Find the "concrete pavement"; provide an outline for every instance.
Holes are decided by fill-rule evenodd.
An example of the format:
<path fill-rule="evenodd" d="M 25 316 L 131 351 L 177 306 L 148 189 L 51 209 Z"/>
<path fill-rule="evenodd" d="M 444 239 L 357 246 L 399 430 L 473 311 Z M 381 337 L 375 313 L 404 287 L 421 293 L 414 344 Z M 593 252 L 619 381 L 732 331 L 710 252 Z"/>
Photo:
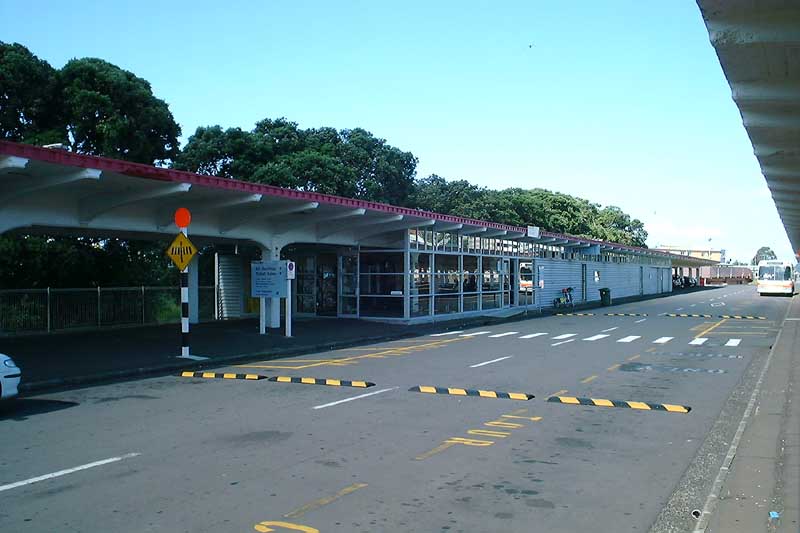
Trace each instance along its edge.
<path fill-rule="evenodd" d="M 0 529 L 15 531 L 65 530 L 168 531 L 604 531 L 688 530 L 694 525 L 690 510 L 702 507 L 747 403 L 749 379 L 768 355 L 790 299 L 758 298 L 753 287 L 733 287 L 628 304 L 572 316 L 555 316 L 468 329 L 433 332 L 428 336 L 218 369 L 214 372 L 369 381 L 376 384 L 369 388 L 282 383 L 278 381 L 163 377 L 38 396 L 3 412 L 0 461 Z M 571 403 L 573 397 L 633 401 L 630 407 L 598 407 L 546 401 L 551 395 Z M 530 401 L 463 396 L 460 389 L 534 394 Z M 644 410 L 645 403 L 691 406 L 690 413 Z M 412 392 L 409 388 L 433 386 L 452 394 Z M 718 315 L 764 316 L 764 320 L 722 319 Z M 707 317 L 669 317 L 661 314 L 713 314 Z M 608 316 L 604 313 L 632 313 L 638 316 Z"/>

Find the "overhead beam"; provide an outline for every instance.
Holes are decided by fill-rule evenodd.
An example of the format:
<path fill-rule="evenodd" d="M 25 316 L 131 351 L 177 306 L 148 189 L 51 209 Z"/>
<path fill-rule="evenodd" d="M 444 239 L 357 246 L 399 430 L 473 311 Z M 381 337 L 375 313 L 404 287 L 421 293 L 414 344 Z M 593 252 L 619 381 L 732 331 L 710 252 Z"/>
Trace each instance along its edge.
<path fill-rule="evenodd" d="M 223 209 L 260 202 L 263 196 L 262 194 L 249 194 L 251 195 L 239 196 L 232 198 L 222 198 L 215 200 L 200 202 L 193 202 L 190 207 L 193 212 L 202 212 Z M 156 224 L 158 228 L 163 228 L 173 224 L 175 210 L 184 206 L 177 202 L 172 202 L 167 206 L 162 206 L 156 210 L 156 214 L 157 220 Z"/>
<path fill-rule="evenodd" d="M 459 230 L 463 228 L 463 223 L 442 223 L 437 221 L 432 229 L 435 231 L 446 232 Z"/>
<path fill-rule="evenodd" d="M 487 232 L 483 235 L 481 236 L 488 238 L 495 237 L 504 236 L 509 232 L 506 230 L 487 230 Z"/>
<path fill-rule="evenodd" d="M 390 215 L 392 216 L 378 217 L 366 217 L 358 220 L 345 223 L 331 224 L 320 227 L 318 224 L 317 231 L 317 237 L 321 239 L 337 233 L 353 229 L 356 229 L 365 225 L 377 225 L 401 221 L 405 218 L 404 215 Z"/>
<path fill-rule="evenodd" d="M 484 227 L 478 227 L 480 228 L 476 228 L 460 231 L 461 235 L 467 236 L 474 235 L 478 235 L 483 236 L 482 234 L 486 233 L 488 228 Z"/>
<path fill-rule="evenodd" d="M 83 224 L 90 222 L 101 215 L 115 209 L 147 200 L 166 197 L 187 192 L 191 189 L 192 185 L 188 183 L 180 183 L 167 186 L 159 187 L 142 191 L 130 192 L 101 193 L 82 198 L 79 202 L 78 213 L 79 222 Z"/>
<path fill-rule="evenodd" d="M 230 216 L 225 217 L 220 224 L 220 231 L 222 234 L 230 232 L 232 230 L 252 222 L 259 221 L 280 216 L 292 214 L 317 209 L 320 203 L 317 202 L 306 202 L 306 203 L 287 205 L 271 209 L 266 206 L 259 206 L 259 209 L 253 210 L 249 210 Z"/>
<path fill-rule="evenodd" d="M 82 169 L 77 171 L 64 174 L 54 177 L 45 179 L 36 183 L 20 187 L 5 194 L 0 197 L 0 206 L 7 204 L 17 198 L 29 195 L 35 192 L 40 192 L 66 184 L 86 180 L 97 180 L 101 177 L 102 171 L 94 169 Z"/>
<path fill-rule="evenodd" d="M 281 234 L 293 230 L 299 229 L 317 224 L 322 222 L 327 223 L 338 220 L 366 215 L 366 208 L 358 208 L 349 210 L 334 212 L 318 212 L 301 220 L 288 222 L 276 225 L 275 229 L 276 233 Z"/>
<path fill-rule="evenodd" d="M 406 220 L 393 224 L 382 224 L 373 226 L 365 229 L 365 230 L 357 232 L 356 240 L 361 240 L 373 236 L 416 227 L 425 227 L 435 225 L 436 221 L 434 220 L 426 220 L 422 221 L 414 220 Z"/>

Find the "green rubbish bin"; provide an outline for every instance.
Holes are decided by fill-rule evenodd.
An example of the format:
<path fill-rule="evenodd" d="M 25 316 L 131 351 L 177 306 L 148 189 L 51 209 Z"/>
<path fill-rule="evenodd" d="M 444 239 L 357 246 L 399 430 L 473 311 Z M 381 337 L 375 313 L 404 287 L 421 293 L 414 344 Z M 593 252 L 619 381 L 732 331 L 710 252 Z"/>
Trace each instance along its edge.
<path fill-rule="evenodd" d="M 599 288 L 601 303 L 602 306 L 609 306 L 612 304 L 611 291 L 609 288 Z"/>

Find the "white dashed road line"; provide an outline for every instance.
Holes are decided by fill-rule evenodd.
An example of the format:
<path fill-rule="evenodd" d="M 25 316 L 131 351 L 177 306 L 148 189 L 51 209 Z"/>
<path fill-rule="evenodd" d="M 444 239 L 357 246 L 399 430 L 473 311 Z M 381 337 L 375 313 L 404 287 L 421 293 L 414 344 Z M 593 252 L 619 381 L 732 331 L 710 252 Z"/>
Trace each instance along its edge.
<path fill-rule="evenodd" d="M 458 330 L 454 331 L 446 332 L 442 333 L 432 334 L 430 336 L 434 337 L 452 335 L 458 334 L 463 332 L 463 330 Z"/>
<path fill-rule="evenodd" d="M 470 368 L 476 368 L 494 363 L 511 358 L 512 356 L 506 356 L 504 357 L 498 358 L 493 360 L 487 361 L 473 365 L 470 365 Z"/>
<path fill-rule="evenodd" d="M 635 321 L 635 323 L 639 323 L 643 322 L 647 320 L 648 319 L 645 318 Z"/>
<path fill-rule="evenodd" d="M 460 335 L 460 337 L 470 337 L 482 335 L 487 334 L 492 332 L 490 331 L 478 331 L 480 332 L 476 332 L 465 334 Z"/>
<path fill-rule="evenodd" d="M 707 338 L 696 338 L 689 342 L 690 345 L 702 345 L 709 339 Z"/>
<path fill-rule="evenodd" d="M 733 338 L 728 340 L 725 344 L 725 346 L 734 347 L 739 346 L 741 339 L 737 339 Z"/>
<path fill-rule="evenodd" d="M 551 344 L 551 346 L 556 346 L 571 342 L 572 342 L 576 339 L 570 339 L 566 340 Z"/>
<path fill-rule="evenodd" d="M 616 341 L 618 342 L 625 343 L 629 343 L 637 339 L 641 338 L 641 336 L 626 336 Z"/>
<path fill-rule="evenodd" d="M 511 332 L 499 333 L 501 334 L 490 335 L 489 338 L 498 338 L 517 334 L 520 332 L 514 331 L 509 331 Z"/>
<path fill-rule="evenodd" d="M 578 334 L 572 333 L 567 333 L 569 334 L 564 334 L 551 338 L 554 340 L 558 340 L 565 339 L 576 336 Z"/>
<path fill-rule="evenodd" d="M 614 327 L 610 328 L 607 329 L 601 331 L 603 332 L 608 332 L 618 329 L 618 327 Z"/>
<path fill-rule="evenodd" d="M 608 337 L 610 336 L 606 334 L 598 334 L 593 336 L 592 336 L 582 339 L 585 341 L 594 341 Z"/>
<path fill-rule="evenodd" d="M 652 342 L 655 344 L 664 344 L 668 342 L 674 338 L 675 337 L 661 337 Z"/>
<path fill-rule="evenodd" d="M 141 453 L 129 453 L 123 455 L 93 462 L 78 466 L 31 478 L 17 482 L 0 486 L 0 492 L 9 490 L 42 481 L 59 477 L 80 471 L 120 461 L 141 455 Z"/>
<path fill-rule="evenodd" d="M 521 336 L 520 339 L 526 339 L 535 338 L 535 337 L 547 335 L 549 333 L 543 332 L 539 332 L 541 333 L 535 333 Z"/>
<path fill-rule="evenodd" d="M 319 405 L 312 407 L 316 410 L 333 406 L 348 402 L 367 397 L 375 395 L 389 391 L 397 389 L 399 387 L 393 387 L 379 390 L 364 394 L 325 404 Z"/>

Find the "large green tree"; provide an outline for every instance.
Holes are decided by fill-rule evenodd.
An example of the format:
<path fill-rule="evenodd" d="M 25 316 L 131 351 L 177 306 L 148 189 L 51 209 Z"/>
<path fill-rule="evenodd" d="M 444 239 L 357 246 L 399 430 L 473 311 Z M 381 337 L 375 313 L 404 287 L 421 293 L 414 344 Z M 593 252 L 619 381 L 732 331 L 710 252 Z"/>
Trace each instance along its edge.
<path fill-rule="evenodd" d="M 155 97 L 147 81 L 104 60 L 94 58 L 72 59 L 60 71 L 58 77 L 58 99 L 63 109 L 63 118 L 69 144 L 74 152 L 101 155 L 148 164 L 159 163 L 174 159 L 179 149 L 178 141 L 181 131 L 164 101 Z"/>
<path fill-rule="evenodd" d="M 0 139 L 38 144 L 63 141 L 65 132 L 60 126 L 59 108 L 56 97 L 57 71 L 47 62 L 38 58 L 23 45 L 16 43 L 11 44 L 0 41 Z"/>
<path fill-rule="evenodd" d="M 238 128 L 223 129 L 219 126 L 202 127 L 197 129 L 175 161 L 175 168 L 196 172 L 298 189 L 403 205 L 407 204 L 413 190 L 417 159 L 409 152 L 404 152 L 361 128 L 338 130 L 332 128 L 304 129 L 284 118 L 272 119 L 267 118 L 258 122 L 252 131 L 244 131 Z"/>
<path fill-rule="evenodd" d="M 751 264 L 757 265 L 759 261 L 766 260 L 776 260 L 777 256 L 771 248 L 766 246 L 763 246 L 758 249 L 756 253 L 752 259 Z"/>

